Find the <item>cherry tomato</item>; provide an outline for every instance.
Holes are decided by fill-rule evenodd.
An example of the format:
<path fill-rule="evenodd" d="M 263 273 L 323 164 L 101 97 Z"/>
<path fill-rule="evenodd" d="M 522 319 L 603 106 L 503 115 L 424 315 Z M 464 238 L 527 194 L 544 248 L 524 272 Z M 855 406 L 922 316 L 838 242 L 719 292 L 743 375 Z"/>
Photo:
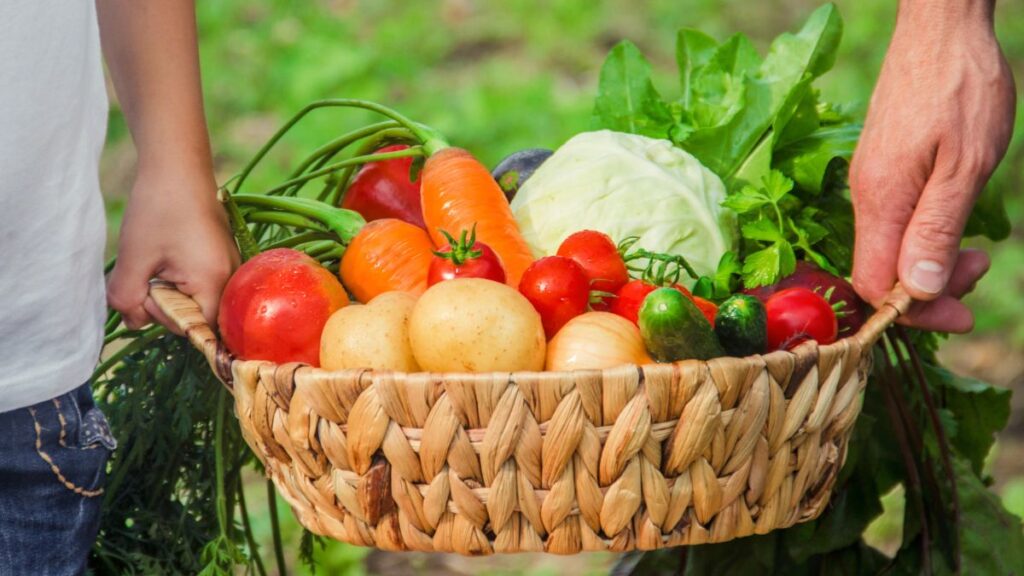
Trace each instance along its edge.
<path fill-rule="evenodd" d="M 344 287 L 333 274 L 303 252 L 281 247 L 258 254 L 239 267 L 229 280 L 222 294 L 218 318 L 220 332 L 226 346 L 234 355 L 247 360 L 264 360 L 278 363 L 303 362 L 318 367 L 321 332 L 330 314 L 349 303 Z"/>
<path fill-rule="evenodd" d="M 642 280 L 633 280 L 628 282 L 619 289 L 615 298 L 611 300 L 610 311 L 627 319 L 636 324 L 638 319 L 639 310 L 646 296 L 659 287 Z M 674 288 L 689 298 L 694 299 L 689 290 L 677 283 Z M 709 312 L 698 303 L 706 317 Z M 710 302 L 704 301 L 713 306 Z"/>
<path fill-rule="evenodd" d="M 808 340 L 815 340 L 820 344 L 829 344 L 836 340 L 838 332 L 838 322 L 834 311 L 827 301 L 820 295 L 806 288 L 790 288 L 776 293 L 769 297 L 765 303 L 767 326 L 768 346 L 770 350 L 791 349 Z"/>
<path fill-rule="evenodd" d="M 487 245 L 475 240 L 475 229 L 468 239 L 465 230 L 458 241 L 447 233 L 443 232 L 449 243 L 439 251 L 435 252 L 428 271 L 428 286 L 432 286 L 439 282 L 456 278 L 480 278 L 502 283 L 506 283 L 506 274 L 499 256 Z"/>
<path fill-rule="evenodd" d="M 571 259 L 560 256 L 549 256 L 537 260 L 525 270 L 520 282 L 519 290 L 531 303 L 540 314 L 547 338 L 551 338 L 570 320 L 586 311 L 589 299 L 589 280 L 586 273 L 581 266 Z"/>
<path fill-rule="evenodd" d="M 420 177 L 411 182 L 410 176 L 413 157 L 407 157 L 368 163 L 362 167 L 345 192 L 341 207 L 358 211 L 367 221 L 388 218 L 397 218 L 425 229 L 420 197 Z M 379 149 L 375 153 L 393 152 L 408 149 L 407 145 L 393 145 Z"/>
<path fill-rule="evenodd" d="M 572 234 L 564 240 L 557 251 L 557 255 L 572 259 L 582 267 L 590 280 L 590 288 L 594 291 L 614 294 L 629 281 L 628 270 L 615 244 L 607 234 L 592 230 L 584 230 Z M 611 297 L 599 297 L 591 302 L 591 306 L 594 310 L 605 311 L 611 307 Z"/>

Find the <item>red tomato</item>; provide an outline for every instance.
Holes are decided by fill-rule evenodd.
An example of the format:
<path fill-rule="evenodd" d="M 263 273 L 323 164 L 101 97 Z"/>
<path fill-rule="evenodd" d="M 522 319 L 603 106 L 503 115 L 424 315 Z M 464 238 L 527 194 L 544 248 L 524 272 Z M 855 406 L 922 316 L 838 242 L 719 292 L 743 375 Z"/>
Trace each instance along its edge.
<path fill-rule="evenodd" d="M 506 283 L 506 274 L 500 258 L 490 247 L 483 243 L 475 241 L 475 232 L 468 242 L 464 233 L 459 241 L 446 234 L 449 244 L 434 254 L 429 268 L 427 284 L 431 286 L 439 282 L 456 278 L 479 278 L 491 280 L 501 283 Z"/>
<path fill-rule="evenodd" d="M 550 256 L 539 259 L 525 270 L 520 282 L 519 290 L 531 303 L 541 316 L 545 332 L 548 339 L 552 338 L 564 324 L 587 310 L 589 298 L 589 279 L 581 266 L 571 259 L 559 256 Z"/>
<path fill-rule="evenodd" d="M 790 288 L 776 293 L 769 297 L 765 303 L 767 319 L 768 350 L 791 349 L 804 342 L 812 339 L 823 345 L 835 342 L 838 332 L 838 325 L 835 313 L 827 301 L 820 295 L 806 288 Z"/>
<path fill-rule="evenodd" d="M 368 221 L 389 218 L 395 218 L 425 228 L 420 199 L 420 177 L 411 182 L 410 177 L 413 158 L 407 157 L 368 163 L 362 166 L 345 193 L 341 206 L 358 212 Z M 393 145 L 379 149 L 374 153 L 384 153 L 408 149 L 407 145 Z"/>
<path fill-rule="evenodd" d="M 573 234 L 564 240 L 557 251 L 557 255 L 572 259 L 581 266 L 589 278 L 591 290 L 614 294 L 629 281 L 628 271 L 625 263 L 612 239 L 604 233 L 592 230 L 584 230 Z M 611 306 L 611 297 L 603 297 L 590 304 L 594 310 L 608 310 Z"/>
<path fill-rule="evenodd" d="M 714 303 L 708 300 L 698 296 L 694 296 L 690 295 L 690 298 L 697 306 L 711 325 L 713 328 L 715 325 L 715 318 L 719 307 Z"/>
<path fill-rule="evenodd" d="M 615 298 L 611 300 L 610 311 L 631 321 L 635 324 L 637 323 L 639 310 L 646 296 L 659 287 L 642 280 L 631 280 L 619 289 Z M 689 290 L 677 283 L 674 288 L 689 298 L 694 299 Z M 708 312 L 698 303 L 706 317 Z M 713 306 L 710 302 L 704 301 Z"/>
<path fill-rule="evenodd" d="M 867 320 L 867 306 L 859 297 L 850 283 L 843 278 L 835 276 L 806 261 L 798 261 L 794 273 L 782 279 L 775 285 L 743 290 L 744 292 L 755 296 L 764 302 L 773 294 L 787 288 L 801 287 L 813 290 L 824 296 L 831 291 L 831 297 L 827 299 L 830 304 L 840 306 L 832 309 L 838 312 L 837 317 L 840 334 L 847 336 L 856 333 Z"/>
<path fill-rule="evenodd" d="M 320 336 L 328 317 L 336 310 L 348 304 L 347 294 L 337 278 L 313 259 L 296 250 L 281 248 L 259 254 L 240 266 L 228 282 L 222 294 L 218 319 L 220 332 L 226 346 L 235 356 L 249 360 L 264 360 L 277 363 L 302 362 L 315 366 L 319 365 Z"/>

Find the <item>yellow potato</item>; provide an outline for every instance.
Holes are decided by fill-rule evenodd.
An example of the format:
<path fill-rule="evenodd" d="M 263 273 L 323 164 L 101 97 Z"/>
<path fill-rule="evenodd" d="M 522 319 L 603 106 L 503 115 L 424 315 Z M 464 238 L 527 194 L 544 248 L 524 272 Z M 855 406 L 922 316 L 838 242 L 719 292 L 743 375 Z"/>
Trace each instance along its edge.
<path fill-rule="evenodd" d="M 367 368 L 377 370 L 408 372 L 420 372 L 410 346 L 408 333 L 409 317 L 417 298 L 406 292 L 389 292 L 381 294 L 365 305 L 351 305 L 335 312 L 328 320 L 321 335 L 320 362 L 322 369 L 335 370 L 353 368 Z"/>
<path fill-rule="evenodd" d="M 421 296 L 413 310 L 409 324 L 410 343 L 416 360 L 425 371 L 440 372 L 538 371 L 544 368 L 546 341 L 540 317 L 529 301 L 516 290 L 504 284 L 482 279 L 468 278 L 443 281 L 430 288 Z"/>

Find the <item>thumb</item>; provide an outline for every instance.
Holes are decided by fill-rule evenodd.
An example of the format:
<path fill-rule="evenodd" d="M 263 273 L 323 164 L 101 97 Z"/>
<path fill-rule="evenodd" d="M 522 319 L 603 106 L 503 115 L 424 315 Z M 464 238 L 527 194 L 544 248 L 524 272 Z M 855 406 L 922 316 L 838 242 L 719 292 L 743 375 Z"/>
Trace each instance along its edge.
<path fill-rule="evenodd" d="M 923 190 L 920 201 L 912 217 L 903 240 L 899 260 L 899 279 L 910 295 L 917 300 L 933 300 L 943 293 L 956 266 L 962 235 L 976 196 L 976 187 L 959 179 L 944 177 L 938 168 Z"/>

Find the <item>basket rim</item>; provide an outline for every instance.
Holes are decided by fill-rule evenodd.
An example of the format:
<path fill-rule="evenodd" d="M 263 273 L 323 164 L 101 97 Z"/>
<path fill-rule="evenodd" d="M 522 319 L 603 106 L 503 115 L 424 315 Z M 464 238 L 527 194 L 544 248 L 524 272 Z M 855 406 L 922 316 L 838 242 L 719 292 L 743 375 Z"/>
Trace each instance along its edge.
<path fill-rule="evenodd" d="M 831 352 L 849 344 L 851 339 L 863 349 L 870 348 L 885 330 L 900 316 L 906 313 L 913 300 L 898 282 L 887 296 L 882 306 L 875 311 L 855 334 L 826 345 L 820 345 L 812 339 L 791 350 L 780 350 L 743 357 L 722 357 L 705 360 L 690 359 L 667 363 L 627 364 L 601 369 L 584 369 L 557 371 L 419 372 L 403 372 L 357 368 L 341 370 L 328 370 L 299 362 L 280 364 L 265 360 L 247 360 L 236 357 L 230 353 L 205 319 L 198 304 L 189 296 L 179 291 L 174 284 L 163 280 L 151 280 L 149 291 L 150 296 L 161 310 L 171 319 L 196 348 L 204 353 L 218 378 L 233 392 L 233 364 L 263 367 L 292 366 L 315 375 L 367 374 L 386 376 L 436 376 L 445 380 L 472 380 L 502 376 L 536 377 L 541 375 L 545 378 L 570 377 L 582 374 L 605 374 L 631 367 L 636 368 L 707 365 L 726 358 L 731 362 L 741 361 L 747 366 L 762 365 L 770 359 L 791 355 L 806 357 L 817 354 L 820 348 Z"/>

